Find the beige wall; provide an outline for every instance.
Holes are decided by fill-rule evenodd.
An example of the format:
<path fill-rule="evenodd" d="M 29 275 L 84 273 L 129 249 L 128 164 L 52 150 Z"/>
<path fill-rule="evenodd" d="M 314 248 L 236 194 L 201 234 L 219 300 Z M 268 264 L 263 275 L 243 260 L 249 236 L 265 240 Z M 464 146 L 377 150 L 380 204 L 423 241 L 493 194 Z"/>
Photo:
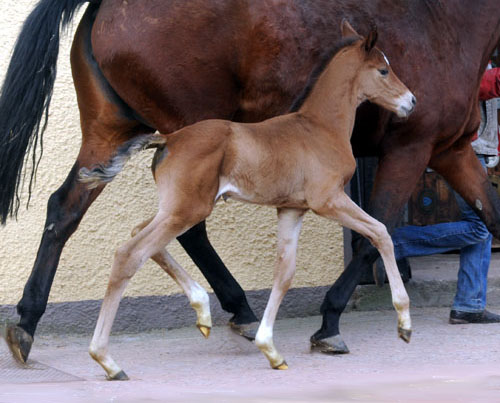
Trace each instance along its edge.
<path fill-rule="evenodd" d="M 62 255 L 49 302 L 74 301 L 103 298 L 114 250 L 128 238 L 130 231 L 134 226 L 154 213 L 157 201 L 153 182 L 149 171 L 151 152 L 145 153 L 132 160 L 119 178 L 107 188 L 85 216 L 78 230 L 68 243 Z M 35 190 L 29 210 L 21 209 L 18 219 L 9 221 L 6 227 L 0 228 L 0 304 L 15 304 L 19 299 L 35 258 L 45 219 L 46 204 L 49 196 L 63 181 L 76 158 L 80 142 L 79 118 L 69 65 L 69 49 L 73 33 L 79 19 L 78 15 L 74 25 L 62 44 L 59 59 L 58 76 L 52 102 L 48 129 L 44 139 L 44 155 L 39 169 Z M 276 216 L 274 209 L 251 206 L 230 201 L 219 203 L 208 221 L 210 239 L 228 267 L 247 291 L 271 287 L 274 257 Z M 314 217 L 311 213 L 306 216 L 299 248 L 298 271 L 293 285 L 297 287 L 326 285 L 331 283 L 343 267 L 341 230 L 336 224 Z M 0 79 L 3 80 L 13 45 L 20 27 L 35 2 L 26 0 L 0 1 Z M 149 261 L 132 281 L 126 292 L 130 296 L 161 295 L 179 293 L 178 286 Z M 184 267 L 205 286 L 209 287 L 182 249 L 175 242 L 168 248 Z"/>

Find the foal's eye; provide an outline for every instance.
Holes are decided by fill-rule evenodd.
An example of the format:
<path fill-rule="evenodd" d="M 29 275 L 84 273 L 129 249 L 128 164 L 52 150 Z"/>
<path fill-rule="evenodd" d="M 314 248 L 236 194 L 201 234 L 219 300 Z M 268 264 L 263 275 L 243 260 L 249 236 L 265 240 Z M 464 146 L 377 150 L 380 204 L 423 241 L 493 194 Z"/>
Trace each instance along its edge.
<path fill-rule="evenodd" d="M 383 76 L 387 76 L 389 72 L 387 69 L 379 69 L 380 74 Z"/>

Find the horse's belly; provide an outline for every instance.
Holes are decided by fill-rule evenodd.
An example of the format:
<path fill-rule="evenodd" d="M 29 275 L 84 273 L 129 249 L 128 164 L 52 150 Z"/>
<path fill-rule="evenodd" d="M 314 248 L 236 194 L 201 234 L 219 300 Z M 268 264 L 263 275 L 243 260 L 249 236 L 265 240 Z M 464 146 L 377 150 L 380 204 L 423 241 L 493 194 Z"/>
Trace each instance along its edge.
<path fill-rule="evenodd" d="M 229 198 L 248 203 L 278 207 L 303 208 L 307 208 L 304 190 L 298 187 L 295 190 L 286 184 L 277 184 L 276 182 L 267 186 L 261 182 L 251 187 L 234 181 L 230 181 L 225 179 L 221 179 L 217 195 L 216 200 L 222 198 L 225 200 Z"/>

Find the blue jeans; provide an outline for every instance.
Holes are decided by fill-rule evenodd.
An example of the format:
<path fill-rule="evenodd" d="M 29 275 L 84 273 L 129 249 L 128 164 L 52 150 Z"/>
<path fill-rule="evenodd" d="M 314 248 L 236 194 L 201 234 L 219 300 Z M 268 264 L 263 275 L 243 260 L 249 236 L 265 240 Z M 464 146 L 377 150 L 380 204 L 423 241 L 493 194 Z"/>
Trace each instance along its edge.
<path fill-rule="evenodd" d="M 461 211 L 462 221 L 424 226 L 409 226 L 396 228 L 392 235 L 395 251 L 396 259 L 407 257 L 430 255 L 460 249 L 460 265 L 458 273 L 457 288 L 452 309 L 467 312 L 480 312 L 484 310 L 486 305 L 487 278 L 491 254 L 491 248 L 492 236 L 488 231 L 485 225 L 476 214 L 460 196 L 455 193 L 456 199 Z M 478 157 L 484 166 L 484 157 Z"/>

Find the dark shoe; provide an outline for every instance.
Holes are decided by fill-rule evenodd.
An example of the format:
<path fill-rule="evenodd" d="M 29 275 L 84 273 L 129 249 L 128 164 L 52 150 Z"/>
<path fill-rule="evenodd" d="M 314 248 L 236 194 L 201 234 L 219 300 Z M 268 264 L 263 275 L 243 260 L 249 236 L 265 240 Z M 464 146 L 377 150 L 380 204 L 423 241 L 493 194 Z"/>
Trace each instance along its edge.
<path fill-rule="evenodd" d="M 473 313 L 454 310 L 451 310 L 450 314 L 449 323 L 452 324 L 471 324 L 478 323 L 482 324 L 489 323 L 500 323 L 500 315 L 495 314 L 486 310 L 481 312 Z"/>

